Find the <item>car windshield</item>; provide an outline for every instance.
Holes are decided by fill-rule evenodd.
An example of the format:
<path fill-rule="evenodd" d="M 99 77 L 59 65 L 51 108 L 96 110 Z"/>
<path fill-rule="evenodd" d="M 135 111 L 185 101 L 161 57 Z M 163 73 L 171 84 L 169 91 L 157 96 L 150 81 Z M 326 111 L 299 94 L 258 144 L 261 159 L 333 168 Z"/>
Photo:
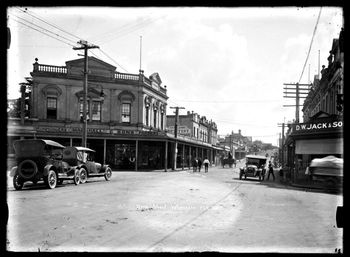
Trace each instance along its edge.
<path fill-rule="evenodd" d="M 259 159 L 248 159 L 247 162 L 247 164 L 251 165 L 255 165 L 258 166 L 260 162 Z"/>

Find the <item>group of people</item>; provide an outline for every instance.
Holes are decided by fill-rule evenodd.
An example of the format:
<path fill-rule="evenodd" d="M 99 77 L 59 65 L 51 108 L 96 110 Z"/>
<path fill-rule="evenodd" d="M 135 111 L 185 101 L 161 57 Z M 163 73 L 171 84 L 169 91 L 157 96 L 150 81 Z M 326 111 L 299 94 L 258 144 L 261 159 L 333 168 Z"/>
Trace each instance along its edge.
<path fill-rule="evenodd" d="M 208 170 L 210 162 L 207 157 L 206 157 L 203 162 L 202 161 L 200 158 L 194 158 L 192 165 L 193 167 L 193 172 L 196 172 L 198 168 L 198 172 L 200 172 L 202 167 L 202 164 L 204 165 L 205 171 L 206 172 L 208 172 Z"/>

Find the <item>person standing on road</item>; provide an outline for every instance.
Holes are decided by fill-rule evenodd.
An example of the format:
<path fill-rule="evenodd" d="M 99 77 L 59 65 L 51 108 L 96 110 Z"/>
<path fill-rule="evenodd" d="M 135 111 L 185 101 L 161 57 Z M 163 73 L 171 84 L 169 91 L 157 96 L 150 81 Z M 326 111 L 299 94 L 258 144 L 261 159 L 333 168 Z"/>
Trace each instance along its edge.
<path fill-rule="evenodd" d="M 271 161 L 269 161 L 268 170 L 268 175 L 267 180 L 269 180 L 270 174 L 272 174 L 273 180 L 274 181 L 275 181 L 275 177 L 274 172 Z"/>
<path fill-rule="evenodd" d="M 193 172 L 196 172 L 197 170 L 198 162 L 197 158 L 194 158 L 193 161 Z"/>
<path fill-rule="evenodd" d="M 203 162 L 205 168 L 205 172 L 208 172 L 208 169 L 210 162 L 207 157 L 206 157 L 204 161 Z"/>
<path fill-rule="evenodd" d="M 198 158 L 198 169 L 199 173 L 201 170 L 202 162 L 201 158 Z"/>

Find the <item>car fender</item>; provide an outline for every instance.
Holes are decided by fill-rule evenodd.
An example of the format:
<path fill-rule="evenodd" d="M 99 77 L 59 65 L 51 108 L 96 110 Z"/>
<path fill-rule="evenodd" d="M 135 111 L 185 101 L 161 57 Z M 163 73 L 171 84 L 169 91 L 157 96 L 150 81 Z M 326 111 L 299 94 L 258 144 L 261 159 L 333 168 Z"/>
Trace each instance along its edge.
<path fill-rule="evenodd" d="M 16 166 L 14 167 L 12 167 L 10 171 L 10 174 L 8 174 L 12 177 L 14 177 L 17 171 L 18 167 Z"/>
<path fill-rule="evenodd" d="M 80 165 L 79 165 L 75 168 L 79 170 L 82 168 L 84 168 L 86 171 L 88 176 L 90 172 L 86 165 L 82 164 Z"/>
<path fill-rule="evenodd" d="M 105 165 L 102 165 L 100 173 L 104 173 L 105 171 L 109 166 L 108 164 L 103 164 Z"/>
<path fill-rule="evenodd" d="M 47 176 L 49 172 L 49 170 L 53 170 L 57 173 L 56 167 L 54 165 L 50 164 L 49 164 L 45 166 L 43 170 L 43 176 Z"/>

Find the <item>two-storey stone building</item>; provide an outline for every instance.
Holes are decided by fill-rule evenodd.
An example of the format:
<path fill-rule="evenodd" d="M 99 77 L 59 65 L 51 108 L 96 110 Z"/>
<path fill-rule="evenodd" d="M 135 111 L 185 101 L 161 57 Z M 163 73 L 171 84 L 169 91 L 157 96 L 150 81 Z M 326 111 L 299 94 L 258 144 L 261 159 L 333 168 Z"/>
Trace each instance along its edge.
<path fill-rule="evenodd" d="M 211 144 L 206 144 L 181 138 L 175 139 L 173 135 L 166 132 L 166 124 L 167 90 L 157 72 L 148 77 L 144 76 L 143 71 L 138 74 L 118 73 L 115 67 L 94 57 L 88 57 L 88 76 L 86 113 L 87 117 L 87 147 L 96 150 L 96 160 L 111 165 L 113 169 L 139 170 L 146 169 L 168 169 L 174 167 L 175 157 L 175 152 L 182 153 L 182 145 L 178 146 L 179 151 L 175 151 L 175 142 L 186 141 L 193 151 L 201 152 L 204 148 L 208 151 L 212 150 Z M 52 139 L 66 146 L 77 146 L 82 145 L 83 126 L 82 118 L 83 114 L 84 82 L 84 58 L 68 61 L 65 66 L 58 66 L 39 64 L 37 59 L 33 66 L 30 90 L 29 116 L 23 118 L 8 118 L 8 149 L 9 155 L 13 154 L 12 142 L 17 139 L 32 138 Z"/>

